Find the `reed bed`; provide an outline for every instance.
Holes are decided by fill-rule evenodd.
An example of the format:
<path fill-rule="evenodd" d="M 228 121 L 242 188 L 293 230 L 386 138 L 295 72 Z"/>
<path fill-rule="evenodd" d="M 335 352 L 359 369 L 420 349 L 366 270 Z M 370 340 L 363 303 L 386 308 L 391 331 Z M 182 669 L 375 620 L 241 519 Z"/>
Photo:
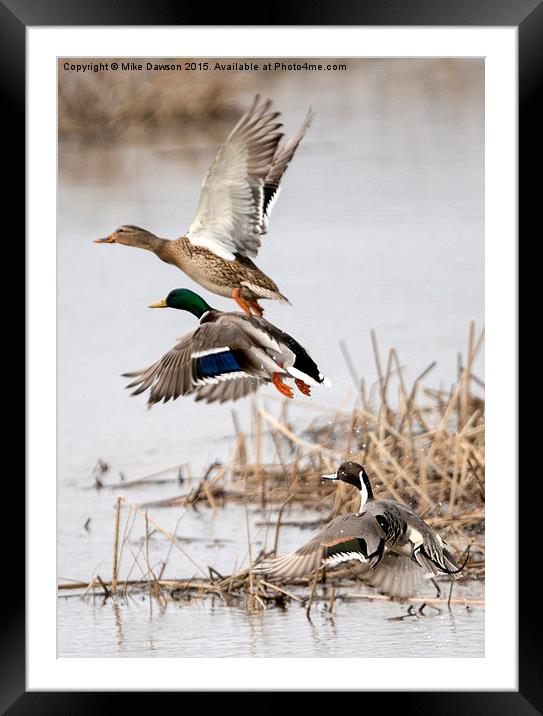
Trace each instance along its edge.
<path fill-rule="evenodd" d="M 208 76 L 205 82 L 196 82 L 190 73 L 161 71 L 119 71 L 75 73 L 62 70 L 64 63 L 74 64 L 82 62 L 81 58 L 62 58 L 59 63 L 58 103 L 59 135 L 61 139 L 74 137 L 81 140 L 122 138 L 135 139 L 146 136 L 152 130 L 193 125 L 206 124 L 210 121 L 232 120 L 238 108 L 230 103 L 226 96 L 232 84 L 218 73 Z M 112 62 L 113 58 L 104 58 L 102 62 Z M 172 63 L 187 61 L 177 58 Z M 138 58 L 137 62 L 147 62 Z"/>
<path fill-rule="evenodd" d="M 234 72 L 147 69 L 148 58 L 100 58 L 99 62 L 111 64 L 115 59 L 119 65 L 117 71 L 65 71 L 64 64 L 93 63 L 92 58 L 60 58 L 58 62 L 58 120 L 59 138 L 79 141 L 100 140 L 141 140 L 158 130 L 175 130 L 200 129 L 204 132 L 211 130 L 222 132 L 236 120 L 245 105 L 239 103 L 237 96 L 244 91 L 271 91 L 275 73 L 257 73 L 256 84 L 250 73 Z M 175 66 L 202 62 L 202 58 L 185 58 L 152 59 L 152 64 L 160 63 Z M 143 65 L 142 70 L 123 69 L 121 62 L 127 64 L 134 63 Z M 218 58 L 212 62 L 227 62 Z"/>
<path fill-rule="evenodd" d="M 147 61 L 173 65 L 193 63 L 197 66 L 207 58 L 103 58 L 75 58 L 58 59 L 58 120 L 59 138 L 78 141 L 99 140 L 128 141 L 144 139 L 155 130 L 196 128 L 207 131 L 216 129 L 219 141 L 246 106 L 248 96 L 257 92 L 273 96 L 277 85 L 288 73 L 280 69 L 248 71 L 147 70 Z M 449 92 L 470 92 L 478 79 L 469 63 L 449 58 L 436 58 L 432 60 L 416 60 L 361 58 L 353 59 L 327 57 L 326 62 L 346 64 L 348 73 L 355 79 L 362 98 L 373 92 L 376 81 L 391 96 L 400 97 L 407 92 L 411 100 L 414 85 L 428 86 L 429 78 L 434 92 L 439 86 Z M 110 63 L 115 61 L 119 64 L 118 70 L 77 72 L 64 69 L 64 65 Z M 313 82 L 316 106 L 322 74 L 299 74 L 301 83 Z M 283 63 L 315 63 L 315 58 L 280 58 Z M 262 68 L 265 58 L 235 58 L 239 64 L 255 62 Z M 223 65 L 233 62 L 232 58 L 208 58 L 209 64 L 214 67 L 216 62 Z M 143 64 L 143 70 L 123 69 L 123 63 Z M 329 75 L 331 81 L 342 74 L 331 71 Z"/>
<path fill-rule="evenodd" d="M 298 601 L 309 610 L 316 599 L 328 601 L 331 612 L 335 600 L 383 599 L 373 591 L 361 592 L 356 567 L 344 566 L 286 584 L 273 584 L 252 570 L 256 563 L 277 551 L 280 529 L 286 525 L 317 528 L 337 514 L 355 510 L 356 491 L 344 483 L 322 486 L 320 475 L 334 471 L 342 460 L 351 459 L 366 465 L 377 498 L 391 498 L 407 503 L 441 534 L 457 555 L 470 547 L 470 559 L 461 579 L 484 579 L 485 425 L 484 382 L 473 373 L 474 360 L 483 345 L 484 331 L 477 334 L 474 322 L 470 324 L 466 358 L 459 354 L 456 380 L 448 390 L 425 387 L 424 383 L 434 366 L 430 364 L 409 387 L 404 380 L 404 371 L 394 347 L 382 357 L 375 335 L 371 335 L 378 381 L 371 387 L 358 377 L 346 346 L 341 346 L 356 389 L 355 405 L 331 413 L 314 406 L 315 416 L 301 431 L 292 422 L 287 401 L 280 401 L 280 411 L 275 415 L 254 403 L 252 434 L 243 433 L 233 412 L 235 435 L 229 460 L 212 464 L 200 479 L 190 478 L 190 490 L 183 489 L 188 477 L 187 465 L 176 466 L 181 492 L 165 499 L 139 505 L 124 495 L 116 497 L 111 578 L 105 579 L 95 573 L 88 581 L 61 580 L 58 593 L 126 598 L 142 589 L 159 602 L 208 598 L 259 609 Z M 248 567 L 229 575 L 219 574 L 213 567 L 200 565 L 192 558 L 176 534 L 163 528 L 155 515 L 160 507 L 209 508 L 218 512 L 232 502 L 245 507 L 248 554 Z M 248 510 L 262 508 L 260 526 L 271 528 L 272 544 L 257 554 L 252 550 Z M 135 480 L 106 484 L 103 478 L 108 466 L 100 463 L 95 472 L 96 487 L 119 489 L 165 480 L 166 471 Z M 191 578 L 164 578 L 171 551 L 178 550 L 191 565 Z M 166 557 L 155 565 L 149 557 L 149 534 L 165 538 Z M 434 606 L 467 602 L 450 596 L 410 599 L 410 603 Z M 144 532 L 137 550 L 132 549 L 129 538 L 137 523 Z M 315 522 L 298 518 L 308 509 L 322 516 Z"/>

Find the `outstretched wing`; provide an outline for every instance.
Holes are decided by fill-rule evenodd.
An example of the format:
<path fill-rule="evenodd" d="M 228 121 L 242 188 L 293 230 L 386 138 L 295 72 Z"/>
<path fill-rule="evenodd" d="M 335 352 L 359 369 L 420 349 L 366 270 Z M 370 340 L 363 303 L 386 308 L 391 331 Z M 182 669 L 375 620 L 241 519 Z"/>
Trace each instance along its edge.
<path fill-rule="evenodd" d="M 278 153 L 278 146 L 283 134 L 279 131 L 282 126 L 277 120 L 281 113 L 270 111 L 271 99 L 261 103 L 257 94 L 251 106 L 235 126 L 210 167 L 203 181 L 197 212 L 187 234 L 188 239 L 195 245 L 204 247 L 225 259 L 234 260 L 236 254 L 251 258 L 256 256 L 260 245 L 260 235 L 265 233 L 269 214 L 282 177 L 309 124 L 310 115 L 295 137 Z"/>
<path fill-rule="evenodd" d="M 270 215 L 273 207 L 279 195 L 280 189 L 280 182 L 305 133 L 310 126 L 314 117 L 314 112 L 310 109 L 303 124 L 298 131 L 274 157 L 272 165 L 264 183 L 263 194 L 263 218 L 261 234 L 266 234 Z"/>
<path fill-rule="evenodd" d="M 231 379 L 223 381 L 197 388 L 195 392 L 195 400 L 209 403 L 216 402 L 223 403 L 229 401 L 234 401 L 246 396 L 256 391 L 260 385 L 264 384 L 264 381 L 254 377 L 250 378 L 243 375 L 236 379 Z"/>
<path fill-rule="evenodd" d="M 362 580 L 379 592 L 395 599 L 404 600 L 416 594 L 419 590 L 424 579 L 431 577 L 433 573 L 421 569 L 420 565 L 408 557 L 387 551 L 375 569 L 365 568 L 363 572 L 359 575 Z"/>
<path fill-rule="evenodd" d="M 359 514 L 348 514 L 335 519 L 328 526 L 321 535 L 321 542 L 324 548 L 324 564 L 334 565 L 354 559 L 368 563 L 372 568 L 379 562 L 383 555 L 385 546 L 385 536 L 380 526 L 371 514 L 363 512 Z"/>
<path fill-rule="evenodd" d="M 149 405 L 162 401 L 176 400 L 179 396 L 195 393 L 197 400 L 216 401 L 235 400 L 256 390 L 262 382 L 251 374 L 244 358 L 243 351 L 251 347 L 251 343 L 236 326 L 218 323 L 204 323 L 195 331 L 183 337 L 178 344 L 148 368 L 138 371 L 122 374 L 126 377 L 135 378 L 126 388 L 136 388 L 131 395 L 137 395 L 150 388 L 148 401 Z"/>
<path fill-rule="evenodd" d="M 325 565 L 333 566 L 345 562 L 357 560 L 366 564 L 370 567 L 374 567 L 382 557 L 385 545 L 384 534 L 379 525 L 372 516 L 364 513 L 360 515 L 352 514 L 339 516 L 333 519 L 324 530 L 299 549 L 286 555 L 264 561 L 257 569 L 272 578 L 289 580 L 307 575 Z"/>

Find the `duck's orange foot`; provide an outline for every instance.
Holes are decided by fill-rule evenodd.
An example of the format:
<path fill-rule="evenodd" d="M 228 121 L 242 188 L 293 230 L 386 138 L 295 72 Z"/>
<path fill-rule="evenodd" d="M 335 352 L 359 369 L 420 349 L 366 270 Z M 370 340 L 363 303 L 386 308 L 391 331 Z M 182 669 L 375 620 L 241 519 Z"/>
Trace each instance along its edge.
<path fill-rule="evenodd" d="M 247 314 L 251 316 L 252 314 L 250 305 L 245 300 L 241 298 L 240 293 L 241 289 L 238 287 L 232 290 L 232 297 L 241 309 Z"/>
<path fill-rule="evenodd" d="M 295 378 L 295 383 L 297 387 L 301 393 L 307 396 L 311 396 L 311 390 L 310 386 L 301 380 L 297 378 Z"/>
<path fill-rule="evenodd" d="M 277 390 L 284 396 L 288 398 L 293 398 L 293 392 L 291 388 L 281 380 L 281 375 L 278 371 L 272 374 L 272 383 Z"/>
<path fill-rule="evenodd" d="M 261 317 L 263 316 L 264 312 L 263 308 L 259 305 L 257 300 L 252 300 L 247 302 L 250 308 L 256 316 Z"/>

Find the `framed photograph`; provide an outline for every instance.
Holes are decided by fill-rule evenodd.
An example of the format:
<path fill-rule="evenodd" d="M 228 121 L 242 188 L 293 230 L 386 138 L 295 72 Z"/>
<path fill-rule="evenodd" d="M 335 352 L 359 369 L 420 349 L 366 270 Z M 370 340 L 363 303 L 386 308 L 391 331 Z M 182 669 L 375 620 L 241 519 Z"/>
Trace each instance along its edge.
<path fill-rule="evenodd" d="M 22 713 L 40 704 L 94 712 L 101 698 L 81 705 L 82 691 L 395 691 L 438 714 L 481 708 L 531 713 L 542 705 L 531 625 L 518 620 L 517 345 L 518 100 L 532 102 L 540 56 L 541 6 L 449 8 L 377 4 L 331 17 L 318 10 L 253 26 L 201 26 L 197 17 L 176 17 L 166 8 L 107 9 L 91 17 L 59 4 L 33 7 L 22 2 L 2 7 L 5 56 L 15 70 L 4 80 L 16 137 L 20 135 L 26 71 L 26 203 L 28 336 L 28 451 L 26 487 L 26 629 L 17 611 L 4 650 L 4 709 Z"/>

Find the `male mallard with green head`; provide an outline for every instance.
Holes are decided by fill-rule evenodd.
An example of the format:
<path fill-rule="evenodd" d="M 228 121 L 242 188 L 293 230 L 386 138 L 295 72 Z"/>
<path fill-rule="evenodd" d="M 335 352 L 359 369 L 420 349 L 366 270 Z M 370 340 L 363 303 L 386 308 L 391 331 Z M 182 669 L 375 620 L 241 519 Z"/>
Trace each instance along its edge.
<path fill-rule="evenodd" d="M 165 299 L 149 307 L 154 308 L 168 307 L 187 311 L 199 318 L 200 324 L 196 330 L 181 338 L 178 344 L 148 368 L 122 375 L 136 379 L 126 387 L 137 389 L 131 394 L 136 395 L 150 388 L 148 404 L 175 399 L 182 395 L 194 394 L 196 399 L 208 402 L 235 400 L 256 391 L 260 385 L 271 383 L 284 397 L 293 398 L 293 391 L 283 380 L 293 377 L 296 387 L 305 395 L 310 395 L 310 386 L 321 385 L 329 386 L 330 382 L 322 373 L 304 348 L 293 338 L 263 318 L 236 312 L 222 312 L 213 308 L 197 294 L 187 289 L 175 289 Z"/>
<path fill-rule="evenodd" d="M 106 238 L 97 239 L 95 243 L 117 243 L 153 251 L 161 260 L 178 267 L 195 281 L 212 292 L 225 297 L 232 297 L 246 314 L 262 316 L 263 311 L 257 300 L 268 299 L 288 302 L 275 283 L 250 260 L 257 255 L 261 242 L 260 237 L 266 233 L 271 210 L 279 192 L 281 179 L 312 119 L 311 111 L 297 134 L 282 148 L 278 148 L 283 135 L 280 131 L 279 112 L 270 111 L 271 99 L 261 103 L 258 94 L 252 104 L 233 129 L 211 165 L 204 179 L 196 215 L 186 235 L 174 240 L 160 238 L 145 230 L 132 225 L 122 225 Z"/>

